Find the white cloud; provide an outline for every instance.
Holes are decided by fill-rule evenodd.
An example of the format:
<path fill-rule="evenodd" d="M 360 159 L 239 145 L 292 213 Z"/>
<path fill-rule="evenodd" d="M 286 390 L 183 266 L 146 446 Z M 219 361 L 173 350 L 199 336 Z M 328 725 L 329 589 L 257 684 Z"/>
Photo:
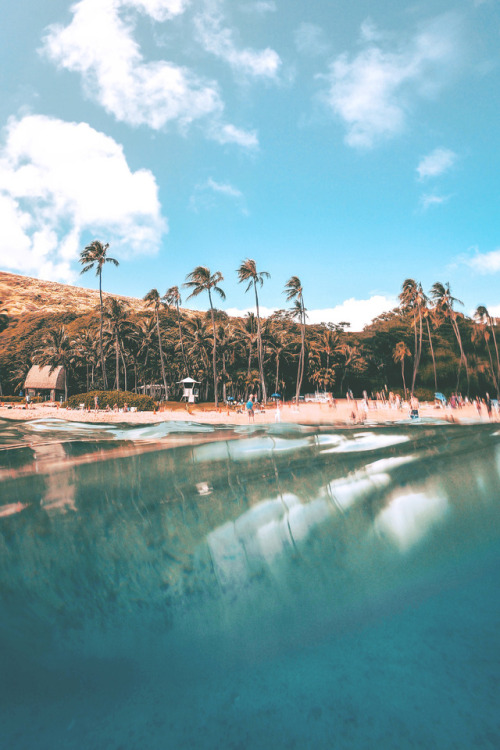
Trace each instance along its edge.
<path fill-rule="evenodd" d="M 242 198 L 242 194 L 240 190 L 227 183 L 219 183 L 209 177 L 205 186 L 213 191 L 230 197 L 237 198 Z"/>
<path fill-rule="evenodd" d="M 277 10 L 276 3 L 272 0 L 257 0 L 254 2 L 250 2 L 240 7 L 245 12 L 261 14 L 271 12 L 276 12 Z"/>
<path fill-rule="evenodd" d="M 464 262 L 474 270 L 481 274 L 488 274 L 500 271 L 500 249 L 498 249 L 482 254 L 476 251 L 476 253 L 472 258 L 464 259 Z"/>
<path fill-rule="evenodd" d="M 69 281 L 73 278 L 72 263 L 77 257 L 83 232 L 90 232 L 112 243 L 120 253 L 157 252 L 166 224 L 161 214 L 154 175 L 148 170 L 131 171 L 124 156 L 122 147 L 111 138 L 83 123 L 66 122 L 42 116 L 31 115 L 19 120 L 12 119 L 6 129 L 5 140 L 0 149 L 0 214 L 2 218 L 2 232 L 0 236 L 0 261 L 4 267 L 57 280 Z"/>
<path fill-rule="evenodd" d="M 360 331 L 375 318 L 384 312 L 392 310 L 398 303 L 397 299 L 380 295 L 375 295 L 365 300 L 358 300 L 354 298 L 347 299 L 343 303 L 332 308 L 307 309 L 307 322 L 312 324 L 349 322 L 351 324 L 350 331 Z M 227 315 L 242 317 L 248 313 L 255 311 L 253 307 L 243 309 L 235 308 L 226 308 Z M 260 306 L 261 317 L 267 317 L 279 308 L 269 308 Z"/>
<path fill-rule="evenodd" d="M 395 49 L 386 49 L 380 44 L 370 44 L 354 57 L 342 53 L 331 65 L 327 80 L 326 102 L 333 112 L 342 119 L 347 128 L 346 142 L 352 147 L 369 148 L 381 139 L 393 137 L 401 132 L 405 127 L 407 115 L 417 97 L 436 93 L 441 86 L 443 73 L 452 62 L 456 54 L 456 20 L 450 14 L 433 22 L 410 39 L 401 40 Z M 365 23 L 364 36 L 373 37 Z"/>
<path fill-rule="evenodd" d="M 420 204 L 424 211 L 433 206 L 441 205 L 449 200 L 449 196 L 443 196 L 435 194 L 423 194 L 420 199 Z"/>
<path fill-rule="evenodd" d="M 307 22 L 304 22 L 299 25 L 294 34 L 295 45 L 299 53 L 313 57 L 324 55 L 329 52 L 330 46 L 326 39 L 324 31 L 319 25 Z"/>
<path fill-rule="evenodd" d="M 187 68 L 162 60 L 146 62 L 134 37 L 133 16 L 120 17 L 120 10 L 125 8 L 145 13 L 157 21 L 163 21 L 182 13 L 190 3 L 183 0 L 81 0 L 72 6 L 73 19 L 66 27 L 56 24 L 48 28 L 41 52 L 61 68 L 81 74 L 86 95 L 97 102 L 118 120 L 134 126 L 146 125 L 156 131 L 173 122 L 183 128 L 195 121 L 210 118 L 212 133 L 222 133 L 217 140 L 245 145 L 244 131 L 234 130 L 239 137 L 231 137 L 231 132 L 223 132 L 226 127 L 221 120 L 224 107 L 217 84 L 201 78 Z"/>
<path fill-rule="evenodd" d="M 206 51 L 227 62 L 235 72 L 250 76 L 271 79 L 276 79 L 281 65 L 280 56 L 272 49 L 267 47 L 263 50 L 239 49 L 235 43 L 233 30 L 223 26 L 223 19 L 218 7 L 218 2 L 210 9 L 197 15 L 194 21 L 198 39 Z"/>
<path fill-rule="evenodd" d="M 442 148 L 436 148 L 429 154 L 422 158 L 417 167 L 417 171 L 420 179 L 439 176 L 452 167 L 455 163 L 458 155 L 450 149 Z"/>
<path fill-rule="evenodd" d="M 210 177 L 204 182 L 196 186 L 194 194 L 190 197 L 190 208 L 196 211 L 201 207 L 207 209 L 212 208 L 214 204 L 213 195 L 220 195 L 233 200 L 237 202 L 243 214 L 247 215 L 244 196 L 240 190 L 229 183 L 219 182 Z"/>
<path fill-rule="evenodd" d="M 221 144 L 233 143 L 249 149 L 256 149 L 259 145 L 257 133 L 254 131 L 248 131 L 240 129 L 230 124 L 223 124 L 216 122 L 208 129 L 208 136 L 214 140 Z"/>

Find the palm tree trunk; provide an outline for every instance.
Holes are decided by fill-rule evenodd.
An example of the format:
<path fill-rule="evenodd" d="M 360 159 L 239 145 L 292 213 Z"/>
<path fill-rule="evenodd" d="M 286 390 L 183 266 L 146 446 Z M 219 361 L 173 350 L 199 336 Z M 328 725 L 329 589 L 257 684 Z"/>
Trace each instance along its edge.
<path fill-rule="evenodd" d="M 498 383 L 494 370 L 492 357 L 491 352 L 488 341 L 486 339 L 486 346 L 489 358 L 491 371 L 496 392 L 497 392 L 498 395 Z"/>
<path fill-rule="evenodd" d="M 495 348 L 497 364 L 497 376 L 496 380 L 498 384 L 500 381 L 500 363 L 498 347 L 495 332 L 495 327 L 490 318 L 489 322 L 492 333 Z M 498 391 L 498 385 L 497 387 L 497 399 L 499 399 L 500 395 Z"/>
<path fill-rule="evenodd" d="M 179 337 L 181 349 L 182 356 L 184 364 L 184 371 L 185 377 L 189 376 L 186 358 L 184 348 L 181 323 L 180 312 L 178 302 L 176 306 L 177 309 L 177 313 L 179 333 Z"/>
<path fill-rule="evenodd" d="M 127 391 L 128 389 L 127 371 L 125 359 L 122 347 L 120 347 L 120 356 L 121 358 L 124 375 L 124 390 Z"/>
<path fill-rule="evenodd" d="M 426 321 L 428 333 L 432 359 L 433 363 L 433 367 L 435 384 L 435 391 L 437 392 L 438 388 L 437 381 L 437 375 L 435 359 L 434 351 L 433 347 L 432 340 L 428 318 L 426 318 Z"/>
<path fill-rule="evenodd" d="M 469 396 L 470 386 L 470 382 L 467 359 L 463 347 L 461 337 L 459 329 L 458 324 L 455 318 L 452 318 L 452 324 L 459 347 L 460 351 L 460 363 L 458 372 L 457 387 L 457 392 L 459 388 L 459 381 L 462 362 L 463 362 L 465 367 L 467 380 L 467 396 Z"/>
<path fill-rule="evenodd" d="M 165 397 L 167 400 L 168 390 L 166 380 L 165 370 L 164 363 L 162 347 L 160 330 L 159 321 L 159 316 L 158 309 L 156 309 L 156 321 L 157 333 L 159 345 L 159 349 L 161 366 L 163 382 L 165 391 Z"/>
<path fill-rule="evenodd" d="M 213 334 L 213 351 L 212 355 L 213 363 L 213 372 L 214 390 L 214 394 L 215 408 L 219 407 L 218 406 L 218 382 L 217 378 L 216 355 L 216 331 L 215 324 L 214 313 L 210 291 L 208 288 L 212 324 Z"/>
<path fill-rule="evenodd" d="M 103 385 L 104 390 L 107 390 L 108 386 L 104 359 L 103 348 L 103 310 L 102 287 L 102 274 L 99 270 L 99 284 L 100 306 L 100 353 L 101 365 L 102 373 Z"/>
<path fill-rule="evenodd" d="M 297 381 L 296 394 L 296 403 L 298 403 L 303 377 L 304 370 L 305 350 L 305 328 L 304 311 L 302 306 L 301 321 L 301 348 L 299 360 Z"/>
<path fill-rule="evenodd" d="M 115 376 L 116 390 L 120 391 L 119 380 L 119 343 L 117 333 L 115 336 L 115 358 L 116 372 Z"/>
<path fill-rule="evenodd" d="M 255 279 L 253 280 L 254 287 L 256 304 L 257 322 L 258 346 L 259 373 L 261 382 L 262 394 L 262 400 L 265 405 L 267 401 L 267 397 L 264 378 L 263 363 L 262 338 L 261 333 L 260 313 L 257 289 Z"/>

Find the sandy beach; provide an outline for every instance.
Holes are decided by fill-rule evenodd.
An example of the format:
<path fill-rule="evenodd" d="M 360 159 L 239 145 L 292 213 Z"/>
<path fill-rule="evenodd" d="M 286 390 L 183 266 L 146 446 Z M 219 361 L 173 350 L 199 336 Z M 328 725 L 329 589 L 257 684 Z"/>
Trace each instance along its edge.
<path fill-rule="evenodd" d="M 79 422 L 102 423 L 152 424 L 168 421 L 188 421 L 203 424 L 226 425 L 268 424 L 278 422 L 275 405 L 270 405 L 262 411 L 257 411 L 252 421 L 246 413 L 240 413 L 234 408 L 221 407 L 217 410 L 207 410 L 202 406 L 189 406 L 189 410 L 183 407 L 172 409 L 165 409 L 158 412 L 136 412 L 90 411 L 60 408 L 53 403 L 31 405 L 28 410 L 23 404 L 0 405 L 0 417 L 13 420 L 60 419 Z M 308 425 L 342 425 L 372 423 L 384 424 L 407 419 L 409 415 L 408 408 L 395 409 L 380 402 L 371 402 L 368 411 L 362 409 L 361 401 L 349 402 L 345 400 L 337 400 L 336 407 L 325 404 L 302 403 L 298 406 L 287 404 L 280 407 L 279 421 L 283 423 L 292 423 Z M 433 404 L 420 404 L 420 417 L 444 420 L 458 423 L 487 422 L 499 419 L 494 414 L 490 420 L 484 407 L 479 415 L 475 405 L 469 404 L 459 409 L 443 408 L 437 407 Z"/>

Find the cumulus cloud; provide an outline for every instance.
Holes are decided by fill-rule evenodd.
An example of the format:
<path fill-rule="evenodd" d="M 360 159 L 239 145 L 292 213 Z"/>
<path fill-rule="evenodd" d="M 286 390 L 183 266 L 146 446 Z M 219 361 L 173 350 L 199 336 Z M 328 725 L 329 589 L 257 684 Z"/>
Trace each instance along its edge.
<path fill-rule="evenodd" d="M 43 116 L 31 115 L 18 120 L 12 118 L 5 131 L 5 138 L 0 148 L 0 214 L 2 218 L 2 232 L 0 236 L 0 261 L 4 267 L 54 280 L 71 281 L 75 276 L 72 266 L 82 245 L 82 234 L 87 232 L 113 243 L 116 252 L 127 253 L 156 252 L 167 226 L 161 215 L 157 186 L 153 174 L 147 170 L 130 171 L 122 147 L 111 138 L 83 123 L 66 122 Z"/>
<path fill-rule="evenodd" d="M 350 298 L 339 305 L 331 308 L 307 309 L 307 321 L 312 324 L 349 322 L 351 331 L 360 331 L 374 319 L 381 314 L 390 310 L 397 306 L 398 302 L 395 298 L 387 297 L 383 295 L 375 295 L 365 300 Z M 254 307 L 244 309 L 234 308 L 229 308 L 225 311 L 232 316 L 242 317 L 249 312 L 254 312 Z M 261 317 L 267 317 L 278 309 L 260 306 Z"/>
<path fill-rule="evenodd" d="M 222 117 L 224 107 L 217 84 L 199 77 L 189 69 L 164 60 L 145 61 L 134 35 L 133 19 L 130 10 L 145 13 L 157 21 L 164 21 L 183 13 L 189 3 L 185 0 L 79 0 L 72 8 L 73 18 L 67 26 L 56 24 L 48 27 L 41 52 L 59 67 L 81 75 L 86 95 L 97 102 L 118 120 L 134 126 L 145 125 L 157 131 L 172 123 L 177 123 L 181 128 L 204 118 L 211 118 L 212 130 L 223 128 Z M 124 9 L 129 9 L 128 15 L 122 17 L 119 12 Z M 244 138 L 232 140 L 244 146 Z"/>
<path fill-rule="evenodd" d="M 458 155 L 450 149 L 442 148 L 436 148 L 429 154 L 422 158 L 417 167 L 417 171 L 420 179 L 439 176 L 452 167 L 455 163 Z"/>
<path fill-rule="evenodd" d="M 266 48 L 262 50 L 255 50 L 247 48 L 239 48 L 234 39 L 234 32 L 224 25 L 223 18 L 220 12 L 218 2 L 210 3 L 209 9 L 195 17 L 195 26 L 198 40 L 206 51 L 223 60 L 237 73 L 249 76 L 271 79 L 277 78 L 281 64 L 280 56 L 272 48 Z"/>
<path fill-rule="evenodd" d="M 465 258 L 464 262 L 474 270 L 481 274 L 488 274 L 500 272 L 500 248 L 486 253 L 479 253 L 478 250 L 472 258 Z"/>
<path fill-rule="evenodd" d="M 353 57 L 343 53 L 331 63 L 329 73 L 326 77 L 328 87 L 324 95 L 328 106 L 336 116 L 340 117 L 347 129 L 346 142 L 351 146 L 359 148 L 370 148 L 382 139 L 393 137 L 404 129 L 408 113 L 418 97 L 435 94 L 442 84 L 443 73 L 453 62 L 456 52 L 456 20 L 449 15 L 433 22 L 409 39 L 401 40 L 390 49 L 388 43 L 375 43 L 377 35 L 366 30 L 372 28 L 364 24 L 362 32 L 364 43 L 363 49 Z"/>

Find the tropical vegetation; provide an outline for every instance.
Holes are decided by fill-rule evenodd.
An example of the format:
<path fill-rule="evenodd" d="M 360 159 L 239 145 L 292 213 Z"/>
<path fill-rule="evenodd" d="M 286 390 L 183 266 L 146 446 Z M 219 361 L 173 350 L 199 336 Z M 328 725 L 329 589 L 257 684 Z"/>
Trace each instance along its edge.
<path fill-rule="evenodd" d="M 403 282 L 399 306 L 379 316 L 361 332 L 351 332 L 347 323 L 308 324 L 302 283 L 298 276 L 290 276 L 283 289 L 289 307 L 262 318 L 258 293 L 269 274 L 258 269 L 254 259 L 243 260 L 236 272 L 239 281 L 254 295 L 255 311 L 236 319 L 215 306 L 215 298 L 225 299 L 222 273 L 198 265 L 183 282 L 191 299 L 205 292 L 209 300 L 206 313 L 183 309 L 179 286 L 170 286 L 164 294 L 152 288 L 137 305 L 102 293 L 102 271 L 106 263 L 117 263 L 107 255 L 108 245 L 95 241 L 80 253 L 84 272 L 94 268 L 99 278 L 99 305 L 92 313 L 80 314 L 70 309 L 55 313 L 40 312 L 9 317 L 8 309 L 2 310 L 0 337 L 0 379 L 3 393 L 18 394 L 32 364 L 66 367 L 68 392 L 83 401 L 81 394 L 113 388 L 113 393 L 149 394 L 157 398 L 180 398 L 182 379 L 188 376 L 199 382 L 201 401 L 215 402 L 244 399 L 254 393 L 260 402 L 270 398 L 299 399 L 305 392 L 326 391 L 343 397 L 348 389 L 357 394 L 395 391 L 429 397 L 439 390 L 448 396 L 455 391 L 471 397 L 487 393 L 498 398 L 500 371 L 497 320 L 481 303 L 470 318 L 459 309 L 461 305 L 447 283 L 436 282 L 426 294 L 418 280 L 407 279 Z"/>

